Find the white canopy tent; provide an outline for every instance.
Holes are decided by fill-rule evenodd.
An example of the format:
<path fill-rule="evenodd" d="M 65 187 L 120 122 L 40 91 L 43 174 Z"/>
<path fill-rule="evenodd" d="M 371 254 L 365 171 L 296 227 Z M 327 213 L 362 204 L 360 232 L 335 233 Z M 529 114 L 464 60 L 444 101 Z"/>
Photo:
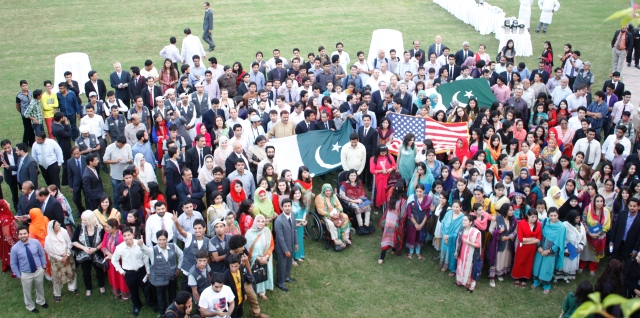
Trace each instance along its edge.
<path fill-rule="evenodd" d="M 65 81 L 64 74 L 67 71 L 72 72 L 74 80 L 78 82 L 80 87 L 80 94 L 84 93 L 84 83 L 88 81 L 88 72 L 92 70 L 88 55 L 84 53 L 76 52 L 59 55 L 55 59 L 55 69 L 53 85 L 53 91 L 58 92 L 58 83 Z"/>
<path fill-rule="evenodd" d="M 376 57 L 379 49 L 385 49 L 385 57 L 389 58 L 389 52 L 392 48 L 396 50 L 396 56 L 402 56 L 403 52 L 404 52 L 403 37 L 402 33 L 400 31 L 388 29 L 378 29 L 373 32 L 369 52 L 367 58 L 368 61 L 373 61 Z"/>

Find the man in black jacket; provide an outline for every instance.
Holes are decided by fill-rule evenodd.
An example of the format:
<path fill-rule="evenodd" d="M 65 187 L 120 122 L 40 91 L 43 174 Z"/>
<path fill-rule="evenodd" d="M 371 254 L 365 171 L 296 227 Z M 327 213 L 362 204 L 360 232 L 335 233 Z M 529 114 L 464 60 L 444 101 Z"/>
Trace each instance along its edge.
<path fill-rule="evenodd" d="M 123 181 L 118 184 L 116 191 L 116 197 L 121 211 L 127 212 L 133 209 L 141 210 L 144 200 L 145 193 L 143 188 L 140 182 L 133 179 L 133 172 L 129 169 L 125 169 L 123 172 Z M 123 213 L 123 217 L 126 217 L 126 213 Z"/>
<path fill-rule="evenodd" d="M 246 294 L 245 286 L 246 280 L 245 276 L 246 268 L 241 263 L 241 255 L 237 254 L 232 254 L 227 256 L 228 269 L 223 272 L 224 280 L 224 284 L 230 287 L 235 297 L 235 306 L 233 311 L 229 317 L 234 318 L 239 318 L 243 317 L 243 310 Z M 237 282 L 240 282 L 240 288 L 237 288 Z"/>
<path fill-rule="evenodd" d="M 230 183 L 229 179 L 224 177 L 224 170 L 220 167 L 214 167 L 212 172 L 213 174 L 213 180 L 206 184 L 206 190 L 205 188 L 207 198 L 206 202 L 207 206 L 211 206 L 214 202 L 213 193 L 217 192 L 221 193 L 224 201 L 229 193 L 230 189 Z"/>
<path fill-rule="evenodd" d="M 89 100 L 89 93 L 96 92 L 98 96 L 97 100 L 103 101 L 106 100 L 106 95 L 107 91 L 106 86 L 103 80 L 98 78 L 98 74 L 95 70 L 91 70 L 88 74 L 89 80 L 84 85 L 85 94 Z"/>
<path fill-rule="evenodd" d="M 69 188 L 73 195 L 73 202 L 75 203 L 77 210 L 77 217 L 85 210 L 84 205 L 82 200 L 83 184 L 83 172 L 86 167 L 86 160 L 85 156 L 81 155 L 80 151 L 78 146 L 74 146 L 71 151 L 72 158 L 66 161 L 65 165 L 67 168 L 67 175 Z"/>
<path fill-rule="evenodd" d="M 17 180 L 17 166 L 20 158 L 16 152 L 12 147 L 11 140 L 5 139 L 0 142 L 3 151 L 1 159 L 2 166 L 4 169 L 4 180 L 7 184 L 11 190 L 13 206 L 16 207 L 18 206 L 19 198 L 20 185 Z"/>
<path fill-rule="evenodd" d="M 358 129 L 359 141 L 365 146 L 366 152 L 366 157 L 365 166 L 363 172 L 360 176 L 366 186 L 371 190 L 372 182 L 372 176 L 369 172 L 369 163 L 372 156 L 378 144 L 377 131 L 371 127 L 371 117 L 368 113 L 362 116 L 363 126 Z"/>
<path fill-rule="evenodd" d="M 64 229 L 64 211 L 61 205 L 55 198 L 50 195 L 49 191 L 44 187 L 42 187 L 37 190 L 37 196 L 38 204 L 44 216 L 45 216 L 50 220 L 57 220 Z"/>
<path fill-rule="evenodd" d="M 71 139 L 71 128 L 68 120 L 62 112 L 56 112 L 54 115 L 54 121 L 52 125 L 52 132 L 62 151 L 63 157 L 65 164 L 62 165 L 62 176 L 61 185 L 64 186 L 68 185 L 68 173 L 66 163 L 71 157 L 71 146 L 72 148 Z"/>
<path fill-rule="evenodd" d="M 206 146 L 206 140 L 204 136 L 199 133 L 195 138 L 196 146 L 191 148 L 185 152 L 185 167 L 191 169 L 194 178 L 198 178 L 198 171 L 204 164 L 204 157 L 212 153 L 210 147 Z"/>
<path fill-rule="evenodd" d="M 621 27 L 621 29 L 616 31 L 611 41 L 612 55 L 612 72 L 621 72 L 628 54 L 630 54 L 628 51 L 633 49 L 633 36 L 628 30 L 627 25 Z"/>
<path fill-rule="evenodd" d="M 94 210 L 99 207 L 100 199 L 104 193 L 102 182 L 97 169 L 99 162 L 98 157 L 94 154 L 89 154 L 86 158 L 86 162 L 87 164 L 83 172 L 82 178 L 83 182 L 83 189 L 85 193 L 86 202 L 85 202 L 87 210 Z"/>
<path fill-rule="evenodd" d="M 616 221 L 611 228 L 611 240 L 609 248 L 613 248 L 612 257 L 621 261 L 634 258 L 640 249 L 640 218 L 638 218 L 638 209 L 640 206 L 640 200 L 636 198 L 629 198 L 628 211 L 620 211 L 620 212 Z M 630 227 L 626 224 L 631 221 Z"/>

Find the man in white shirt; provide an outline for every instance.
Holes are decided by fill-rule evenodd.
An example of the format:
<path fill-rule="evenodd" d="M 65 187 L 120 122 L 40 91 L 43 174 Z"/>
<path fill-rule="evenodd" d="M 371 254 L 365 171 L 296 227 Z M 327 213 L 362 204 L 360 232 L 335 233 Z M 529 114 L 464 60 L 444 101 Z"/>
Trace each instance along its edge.
<path fill-rule="evenodd" d="M 164 47 L 160 52 L 160 56 L 164 59 L 170 59 L 177 71 L 177 63 L 182 61 L 179 49 L 176 46 L 176 38 L 174 37 L 170 37 L 170 44 Z"/>
<path fill-rule="evenodd" d="M 425 74 L 429 69 L 430 68 L 434 68 L 435 72 L 439 71 L 439 70 L 442 65 L 441 64 L 437 62 L 437 58 L 435 53 L 432 53 L 428 60 L 423 66 L 425 70 Z"/>
<path fill-rule="evenodd" d="M 234 129 L 233 130 L 233 137 L 228 140 L 229 144 L 233 144 L 236 141 L 240 142 L 244 151 L 248 150 L 251 144 L 249 143 L 248 139 L 243 136 L 243 134 L 244 128 L 242 124 L 236 124 L 230 128 Z"/>
<path fill-rule="evenodd" d="M 626 126 L 616 127 L 616 133 L 608 136 L 605 140 L 602 145 L 602 154 L 608 162 L 613 162 L 614 157 L 615 153 L 614 149 L 617 144 L 621 144 L 624 146 L 624 150 L 622 154 L 625 157 L 629 155 L 631 151 L 631 144 L 630 140 L 625 137 L 626 130 Z"/>
<path fill-rule="evenodd" d="M 409 71 L 412 73 L 412 77 L 417 74 L 417 66 L 416 64 L 411 62 L 411 55 L 409 51 L 404 51 L 403 56 L 403 60 L 399 62 L 395 70 L 394 71 L 398 76 L 399 77 L 403 77 L 405 73 L 405 72 Z"/>
<path fill-rule="evenodd" d="M 565 61 L 565 65 L 563 70 L 563 74 L 569 78 L 569 83 L 570 87 L 573 87 L 573 83 L 578 73 L 583 67 L 583 63 L 580 59 L 580 51 L 573 51 L 572 56 Z"/>
<path fill-rule="evenodd" d="M 568 111 L 572 114 L 572 118 L 573 117 L 577 116 L 577 109 L 581 106 L 587 107 L 587 101 L 585 96 L 587 92 L 587 87 L 583 84 L 578 84 L 575 93 L 571 94 L 566 98 L 568 107 Z"/>
<path fill-rule="evenodd" d="M 58 143 L 52 139 L 46 138 L 46 134 L 41 131 L 36 133 L 35 142 L 32 146 L 32 156 L 38 165 L 46 184 L 48 185 L 55 184 L 60 190 L 60 168 L 64 162 L 62 150 Z"/>
<path fill-rule="evenodd" d="M 462 80 L 469 80 L 474 78 L 470 76 L 470 71 L 468 66 L 462 66 L 461 69 L 461 75 L 456 78 L 455 81 Z"/>
<path fill-rule="evenodd" d="M 585 154 L 585 158 L 583 162 L 589 166 L 593 169 L 597 167 L 601 159 L 601 147 L 598 141 L 594 140 L 596 135 L 596 130 L 590 127 L 587 134 L 587 137 L 580 139 L 575 143 L 573 151 L 571 156 L 575 157 L 577 153 L 581 151 Z"/>
<path fill-rule="evenodd" d="M 101 162 L 106 148 L 106 142 L 104 137 L 105 133 L 105 126 L 104 119 L 100 116 L 96 116 L 96 108 L 89 105 L 85 107 L 86 116 L 82 117 L 80 124 L 82 126 L 87 126 L 89 129 L 89 133 L 95 136 L 100 146 L 98 150 L 99 158 Z M 109 172 L 103 162 L 101 165 L 104 172 L 107 173 Z"/>
<path fill-rule="evenodd" d="M 152 78 L 153 78 L 154 82 L 158 82 L 159 78 L 159 73 L 155 67 L 154 68 L 152 60 L 147 59 L 145 62 L 145 66 L 140 71 L 140 75 L 147 79 Z"/>
<path fill-rule="evenodd" d="M 577 116 L 569 118 L 568 123 L 568 127 L 574 130 L 575 131 L 582 129 L 582 120 L 586 118 L 586 114 L 587 110 L 586 107 L 582 106 L 584 107 L 579 107 L 577 111 Z"/>
<path fill-rule="evenodd" d="M 146 224 L 145 231 L 149 235 L 146 235 L 146 244 L 149 248 L 157 244 L 157 240 L 156 236 L 151 234 L 161 230 L 166 230 L 168 233 L 167 241 L 171 241 L 174 239 L 175 227 L 170 214 L 166 213 L 167 211 L 165 203 L 161 201 L 157 201 L 154 206 L 156 213 L 148 217 Z"/>
<path fill-rule="evenodd" d="M 371 87 L 371 92 L 375 92 L 375 91 L 379 90 L 379 82 L 384 81 L 382 82 L 387 82 L 382 79 L 380 74 L 380 70 L 376 69 L 374 70 L 373 71 L 373 75 L 365 82 L 365 86 L 368 85 Z"/>
<path fill-rule="evenodd" d="M 139 289 L 144 288 L 145 284 L 144 280 L 149 272 L 148 248 L 143 243 L 142 238 L 135 243 L 133 231 L 130 227 L 124 227 L 122 230 L 124 241 L 117 246 L 114 252 L 111 256 L 111 264 L 117 272 L 124 276 L 126 284 L 131 294 L 131 298 L 133 305 L 133 315 L 137 317 L 142 306 L 142 302 L 140 298 Z M 122 260 L 122 266 L 120 263 Z"/>
<path fill-rule="evenodd" d="M 561 68 L 557 67 L 555 70 L 555 75 L 554 77 L 550 77 L 546 84 L 546 86 L 549 92 L 553 92 L 555 88 L 561 85 L 561 81 L 563 76 L 563 72 Z"/>
<path fill-rule="evenodd" d="M 364 169 L 366 158 L 366 150 L 364 145 L 359 142 L 359 137 L 357 132 L 353 132 L 350 136 L 350 144 L 346 145 L 341 148 L 341 161 L 342 167 L 344 171 L 348 171 L 354 168 L 358 173 L 359 176 Z"/>
<path fill-rule="evenodd" d="M 534 96 L 535 93 L 530 84 L 530 80 L 526 78 L 522 80 L 523 89 L 523 93 L 522 98 L 523 99 L 527 102 L 528 107 L 531 108 L 534 104 L 534 100 L 535 100 L 537 96 Z"/>
<path fill-rule="evenodd" d="M 366 84 L 369 78 L 372 74 L 374 68 L 373 67 L 369 61 L 366 61 L 365 58 L 364 54 L 362 51 L 358 51 L 357 54 L 358 60 L 354 65 L 358 68 L 357 73 L 360 77 L 361 78 L 361 82 Z"/>
<path fill-rule="evenodd" d="M 244 130 L 244 137 L 250 145 L 254 144 L 256 139 L 260 136 L 264 136 L 265 132 L 261 124 L 261 118 L 257 115 L 252 115 L 250 119 L 251 124 L 249 128 L 249 129 Z"/>
<path fill-rule="evenodd" d="M 236 125 L 234 124 L 239 124 L 243 125 L 244 120 L 238 117 L 238 112 L 237 108 L 229 108 L 229 119 L 226 120 L 226 126 L 231 129 Z"/>
<path fill-rule="evenodd" d="M 559 107 L 559 103 L 563 100 L 567 99 L 568 96 L 572 94 L 572 90 L 569 86 L 569 80 L 568 78 L 563 76 L 561 80 L 560 81 L 560 85 L 555 87 L 553 90 L 550 94 L 551 97 L 556 107 Z"/>
<path fill-rule="evenodd" d="M 187 27 L 184 31 L 185 37 L 182 43 L 182 52 L 181 59 L 183 64 L 189 64 L 192 68 L 194 65 L 192 58 L 195 55 L 197 55 L 204 59 L 206 58 L 206 53 L 199 38 L 196 36 L 191 34 L 191 30 Z"/>
<path fill-rule="evenodd" d="M 289 64 L 286 58 L 281 58 L 279 49 L 274 49 L 272 53 L 273 53 L 273 57 L 268 60 L 267 63 L 270 69 L 276 69 L 276 59 L 281 59 L 283 64 L 283 66 L 286 70 L 289 66 Z"/>
<path fill-rule="evenodd" d="M 437 63 L 441 66 L 447 65 L 448 63 L 448 58 L 450 51 L 451 50 L 447 47 L 445 47 L 442 52 L 442 56 L 441 54 L 436 60 L 436 64 Z M 436 72 L 440 71 L 438 70 L 440 69 L 436 69 Z"/>
<path fill-rule="evenodd" d="M 191 57 L 190 57 L 193 61 L 193 66 L 191 66 L 189 75 L 190 83 L 190 84 L 195 85 L 195 83 L 199 82 L 199 83 L 204 81 L 205 77 L 205 73 L 207 70 L 201 62 L 200 56 L 195 55 Z"/>
<path fill-rule="evenodd" d="M 218 65 L 216 57 L 211 57 L 207 60 L 209 61 L 209 66 L 208 70 L 212 71 L 212 76 L 213 80 L 217 82 L 217 80 L 220 76 L 224 75 L 224 67 L 219 65 Z"/>
<path fill-rule="evenodd" d="M 634 106 L 630 103 L 631 95 L 631 91 L 624 91 L 622 95 L 623 95 L 623 99 L 615 103 L 612 108 L 611 117 L 611 124 L 614 125 L 618 124 L 622 118 L 622 114 L 624 111 L 628 111 L 633 114 L 634 110 Z"/>
<path fill-rule="evenodd" d="M 348 53 L 343 51 L 343 44 L 339 41 L 336 45 L 336 51 L 332 52 L 330 56 L 337 55 L 340 57 L 339 64 L 342 68 L 344 70 L 348 69 L 348 65 L 351 63 L 350 58 Z"/>
<path fill-rule="evenodd" d="M 186 200 L 181 203 L 181 208 L 183 213 L 178 217 L 178 222 L 182 229 L 192 235 L 195 235 L 194 228 L 194 222 L 197 220 L 204 220 L 201 212 L 194 211 L 194 204 L 191 200 Z M 181 235 L 180 232 L 177 232 L 177 238 L 182 241 L 185 241 L 186 238 Z"/>
<path fill-rule="evenodd" d="M 230 287 L 223 284 L 224 282 L 224 277 L 222 273 L 213 273 L 211 280 L 211 286 L 205 289 L 200 296 L 200 300 L 198 304 L 200 308 L 200 315 L 203 317 L 222 317 L 226 318 L 230 317 L 235 308 L 235 297 Z"/>

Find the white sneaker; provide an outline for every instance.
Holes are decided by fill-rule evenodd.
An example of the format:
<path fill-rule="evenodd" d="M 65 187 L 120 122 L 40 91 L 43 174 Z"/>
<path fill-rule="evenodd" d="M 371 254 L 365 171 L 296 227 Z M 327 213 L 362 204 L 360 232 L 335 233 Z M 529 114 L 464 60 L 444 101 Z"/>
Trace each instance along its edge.
<path fill-rule="evenodd" d="M 503 277 L 498 277 L 498 280 L 502 282 L 504 280 Z"/>
<path fill-rule="evenodd" d="M 493 279 L 492 278 L 489 282 L 490 287 L 496 288 L 495 287 L 495 280 Z"/>

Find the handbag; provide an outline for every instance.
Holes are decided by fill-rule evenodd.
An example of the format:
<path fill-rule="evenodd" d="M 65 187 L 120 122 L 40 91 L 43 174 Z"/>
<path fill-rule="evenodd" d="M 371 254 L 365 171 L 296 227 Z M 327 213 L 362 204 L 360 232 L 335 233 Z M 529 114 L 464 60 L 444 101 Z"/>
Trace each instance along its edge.
<path fill-rule="evenodd" d="M 435 213 L 432 213 L 427 220 L 425 227 L 426 232 L 432 235 L 435 233 L 435 229 L 437 225 L 438 217 Z"/>
<path fill-rule="evenodd" d="M 91 258 L 91 256 L 82 250 L 76 248 L 77 251 L 76 256 L 76 261 L 80 263 L 83 263 L 90 260 Z M 86 231 L 86 227 L 83 227 L 82 231 L 84 232 L 85 238 L 85 246 L 88 246 L 86 239 L 87 234 Z"/>
<path fill-rule="evenodd" d="M 251 274 L 253 277 L 253 283 L 258 284 L 268 280 L 268 269 L 267 264 L 261 264 L 256 260 L 253 265 L 251 269 Z M 261 234 L 259 234 L 254 241 L 251 246 L 249 250 L 251 250 L 252 251 L 258 239 L 260 238 Z"/>

